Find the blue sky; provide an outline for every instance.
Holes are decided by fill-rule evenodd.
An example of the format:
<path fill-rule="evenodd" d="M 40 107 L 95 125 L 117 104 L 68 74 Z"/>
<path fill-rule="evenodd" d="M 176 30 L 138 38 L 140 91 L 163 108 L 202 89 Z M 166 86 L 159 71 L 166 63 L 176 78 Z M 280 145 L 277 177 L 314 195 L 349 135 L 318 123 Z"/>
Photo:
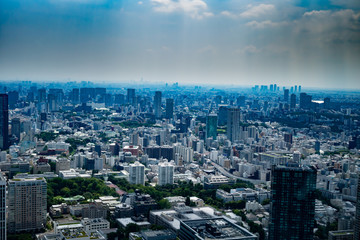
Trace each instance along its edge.
<path fill-rule="evenodd" d="M 250 85 L 275 83 L 286 86 L 297 84 L 314 87 L 343 88 L 360 88 L 360 0 L 341 0 L 301 1 L 283 0 L 261 1 L 239 0 L 145 0 L 141 1 L 129 0 L 125 1 L 95 0 L 2 0 L 0 4 L 0 80 L 25 80 L 52 81 L 83 80 L 107 82 L 125 82 L 138 81 L 142 78 L 150 82 L 177 82 L 181 83 Z"/>

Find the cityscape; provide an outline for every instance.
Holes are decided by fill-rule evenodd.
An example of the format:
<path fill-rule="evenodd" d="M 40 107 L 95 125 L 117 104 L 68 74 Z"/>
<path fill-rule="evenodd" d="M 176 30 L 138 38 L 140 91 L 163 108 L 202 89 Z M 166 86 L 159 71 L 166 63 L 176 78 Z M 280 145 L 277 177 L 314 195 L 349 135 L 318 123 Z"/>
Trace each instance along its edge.
<path fill-rule="evenodd" d="M 32 0 L 2 0 L 0 4 L 0 240 L 360 240 L 360 0 L 287 0 Z"/>
<path fill-rule="evenodd" d="M 358 175 L 360 161 L 359 110 L 359 91 L 310 90 L 300 86 L 256 85 L 250 88 L 234 88 L 220 89 L 201 86 L 183 86 L 179 83 L 138 87 L 113 87 L 89 82 L 45 83 L 23 82 L 2 82 L 0 99 L 1 127 L 0 143 L 1 195 L 1 239 L 69 239 L 240 239 L 359 239 L 360 186 Z"/>

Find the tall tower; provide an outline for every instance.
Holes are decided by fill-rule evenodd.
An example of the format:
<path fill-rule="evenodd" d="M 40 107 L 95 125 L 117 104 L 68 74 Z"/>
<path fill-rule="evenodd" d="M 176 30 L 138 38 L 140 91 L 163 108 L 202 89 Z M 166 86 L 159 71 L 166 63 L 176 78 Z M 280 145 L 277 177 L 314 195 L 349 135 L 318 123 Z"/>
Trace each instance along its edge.
<path fill-rule="evenodd" d="M 6 212 L 6 180 L 2 173 L 0 171 L 0 239 L 5 240 L 7 239 L 7 233 Z"/>
<path fill-rule="evenodd" d="M 134 105 L 135 101 L 135 89 L 130 88 L 128 89 L 127 90 L 127 103 L 129 104 Z"/>
<path fill-rule="evenodd" d="M 285 102 L 289 102 L 289 89 L 284 89 L 284 100 Z"/>
<path fill-rule="evenodd" d="M 135 164 L 130 164 L 129 171 L 129 182 L 132 184 L 140 184 L 145 185 L 145 166 L 142 164 L 138 162 L 133 163 Z"/>
<path fill-rule="evenodd" d="M 158 184 L 161 185 L 171 184 L 171 186 L 174 182 L 174 166 L 171 164 L 167 162 L 163 163 L 161 163 L 159 164 L 158 175 Z"/>
<path fill-rule="evenodd" d="M 230 108 L 228 109 L 227 126 L 227 136 L 230 141 L 233 142 L 240 139 L 240 109 L 236 108 Z"/>
<path fill-rule="evenodd" d="M 316 188 L 316 169 L 308 166 L 303 166 L 299 167 L 298 164 L 296 167 L 276 166 L 272 166 L 271 193 L 271 214 L 269 228 L 269 240 L 283 240 L 288 239 L 309 240 L 313 240 L 313 234 L 315 210 L 315 199 L 314 192 Z"/>
<path fill-rule="evenodd" d="M 360 175 L 359 173 L 358 180 L 357 194 L 356 209 L 355 221 L 354 236 L 354 240 L 360 240 Z"/>
<path fill-rule="evenodd" d="M 290 107 L 291 109 L 295 109 L 296 107 L 296 94 L 291 94 L 290 101 Z"/>
<path fill-rule="evenodd" d="M 211 138 L 216 139 L 217 133 L 217 115 L 215 114 L 209 114 L 206 118 L 206 138 L 213 137 Z"/>
<path fill-rule="evenodd" d="M 47 186 L 46 182 L 44 178 L 15 178 L 8 181 L 8 232 L 13 233 L 24 231 L 40 230 L 44 228 L 46 223 L 47 205 Z"/>
<path fill-rule="evenodd" d="M 167 119 L 171 119 L 173 118 L 174 104 L 174 99 L 168 98 L 170 99 L 166 99 L 166 117 Z"/>
<path fill-rule="evenodd" d="M 157 118 L 161 118 L 161 107 L 162 97 L 162 93 L 161 91 L 157 91 L 155 92 L 154 101 L 154 105 L 155 117 Z"/>
<path fill-rule="evenodd" d="M 8 108 L 8 95 L 6 94 L 0 94 L 0 149 L 3 150 L 7 150 L 9 146 L 9 136 L 8 123 L 9 119 Z"/>

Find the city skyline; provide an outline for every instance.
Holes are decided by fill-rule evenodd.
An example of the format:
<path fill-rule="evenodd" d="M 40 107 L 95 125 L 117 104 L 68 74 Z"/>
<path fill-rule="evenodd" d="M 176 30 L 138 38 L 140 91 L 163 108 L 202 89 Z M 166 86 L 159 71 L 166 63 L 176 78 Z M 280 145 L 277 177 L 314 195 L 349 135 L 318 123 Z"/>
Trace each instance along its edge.
<path fill-rule="evenodd" d="M 298 85 L 309 87 L 318 87 L 352 89 L 359 89 L 360 36 L 359 13 L 360 4 L 356 1 L 323 1 L 316 3 L 305 1 L 241 1 L 169 0 L 130 1 L 84 0 L 66 1 L 44 0 L 33 2 L 12 0 L 0 2 L 0 51 L 2 55 L 0 62 L 0 80 L 67 81 L 92 81 L 109 83 L 122 82 L 126 83 L 143 80 L 150 83 L 167 82 L 171 83 L 229 85 L 239 86 L 276 83 L 283 86 Z"/>

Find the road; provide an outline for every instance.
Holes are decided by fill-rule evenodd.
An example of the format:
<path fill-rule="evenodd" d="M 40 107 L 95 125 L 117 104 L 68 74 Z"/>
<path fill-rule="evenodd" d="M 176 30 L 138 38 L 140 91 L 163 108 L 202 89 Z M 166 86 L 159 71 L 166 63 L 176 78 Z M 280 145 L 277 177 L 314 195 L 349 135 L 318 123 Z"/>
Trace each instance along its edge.
<path fill-rule="evenodd" d="M 214 162 L 211 161 L 211 164 L 220 172 L 224 175 L 230 178 L 238 179 L 241 180 L 253 183 L 254 185 L 264 183 L 266 183 L 266 181 L 250 179 L 236 176 L 232 174 L 227 171 L 222 167 Z"/>

